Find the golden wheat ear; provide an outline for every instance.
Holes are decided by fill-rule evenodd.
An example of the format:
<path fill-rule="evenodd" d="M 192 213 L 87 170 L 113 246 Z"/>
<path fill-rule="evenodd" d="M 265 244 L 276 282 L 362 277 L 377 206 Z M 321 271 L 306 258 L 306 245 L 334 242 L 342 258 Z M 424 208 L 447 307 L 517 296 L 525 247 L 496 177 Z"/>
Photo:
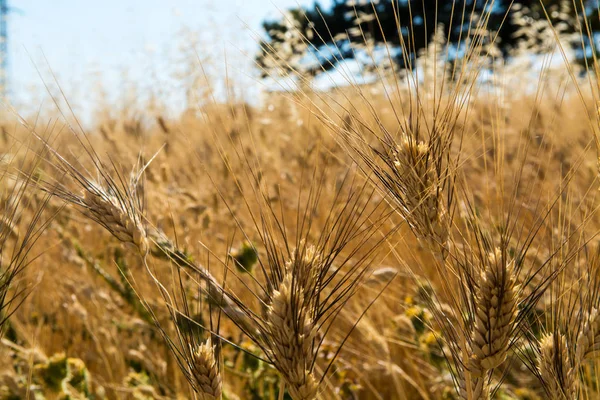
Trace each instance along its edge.
<path fill-rule="evenodd" d="M 546 332 L 538 339 L 532 335 L 528 336 L 530 344 L 536 351 L 534 361 L 528 364 L 535 367 L 534 374 L 539 380 L 549 398 L 553 400 L 564 400 L 583 396 L 587 388 L 585 384 L 588 367 L 593 370 L 594 361 L 597 357 L 599 320 L 597 308 L 600 304 L 600 282 L 598 272 L 600 257 L 597 248 L 590 252 L 590 246 L 586 242 L 578 254 L 562 278 L 556 282 L 550 297 L 549 309 L 545 310 L 550 316 L 549 328 L 543 323 L 542 327 Z"/>
<path fill-rule="evenodd" d="M 489 398 L 489 382 L 491 373 L 506 360 L 515 332 L 519 299 L 519 290 L 516 284 L 516 276 L 513 266 L 514 260 L 507 262 L 499 248 L 488 255 L 488 260 L 481 274 L 474 302 L 474 321 L 470 341 L 470 357 L 467 369 L 470 372 L 473 398 Z M 466 399 L 466 387 L 469 383 L 465 381 L 461 386 L 461 395 Z"/>
<path fill-rule="evenodd" d="M 489 399 L 502 382 L 501 367 L 514 352 L 522 351 L 521 346 L 523 335 L 527 336 L 530 320 L 540 299 L 552 285 L 579 248 L 573 250 L 559 260 L 560 250 L 566 246 L 566 240 L 544 259 L 530 256 L 532 245 L 545 219 L 543 214 L 527 234 L 522 235 L 526 239 L 513 237 L 513 230 L 495 226 L 491 228 L 477 216 L 474 209 L 467 207 L 462 223 L 465 227 L 459 239 L 450 235 L 451 247 L 443 267 L 458 278 L 449 283 L 442 281 L 442 290 L 430 292 L 430 308 L 435 318 L 435 323 L 441 331 L 440 339 L 449 349 L 447 360 L 453 373 L 458 394 L 465 399 Z M 524 362 L 533 373 L 539 376 L 538 357 L 530 357 Z M 510 213 L 503 223 L 509 227 L 513 219 Z M 450 307 L 453 318 L 449 318 L 445 308 Z M 438 298 L 442 292 L 449 293 L 448 297 Z"/>
<path fill-rule="evenodd" d="M 193 386 L 196 391 L 202 400 L 217 400 L 221 398 L 222 390 L 222 385 L 221 374 L 218 361 L 215 355 L 215 347 L 209 338 L 194 350 L 192 368 L 192 375 L 195 382 Z"/>
<path fill-rule="evenodd" d="M 36 135 L 37 139 L 44 145 L 44 149 L 49 153 L 51 166 L 59 173 L 60 178 L 55 180 L 41 180 L 36 183 L 38 188 L 57 197 L 78 208 L 84 215 L 104 228 L 121 242 L 131 244 L 146 262 L 148 255 L 163 255 L 170 259 L 177 268 L 186 268 L 198 276 L 201 281 L 208 285 L 207 295 L 217 304 L 233 322 L 247 332 L 254 329 L 247 317 L 239 308 L 237 300 L 229 295 L 206 268 L 190 261 L 186 254 L 182 251 L 160 230 L 153 227 L 144 214 L 145 203 L 143 174 L 158 153 L 144 164 L 140 158 L 127 179 L 113 162 L 109 166 L 102 162 L 92 147 L 81 143 L 96 169 L 98 177 L 93 179 L 82 166 L 78 167 L 70 162 L 44 139 Z M 151 276 L 162 290 L 161 284 L 150 270 L 147 262 L 145 263 Z"/>
<path fill-rule="evenodd" d="M 407 223 L 418 238 L 425 240 L 437 251 L 444 254 L 451 225 L 452 196 L 452 167 L 447 161 L 451 143 L 448 133 L 444 136 L 438 134 L 428 138 L 421 138 L 418 133 L 409 131 L 402 133 L 399 139 L 384 131 L 378 138 L 376 145 L 372 145 L 358 133 L 351 130 L 341 135 L 349 152 L 359 163 L 367 175 L 371 177 L 373 184 L 390 199 L 390 203 L 395 206 L 398 213 Z"/>
<path fill-rule="evenodd" d="M 455 372 L 458 392 L 462 399 L 489 399 L 491 395 L 493 373 L 507 358 L 517 333 L 518 323 L 518 307 L 522 304 L 521 293 L 516 283 L 516 272 L 514 268 L 514 260 L 507 257 L 498 247 L 481 260 L 483 265 L 476 267 L 455 266 L 476 275 L 468 278 L 473 280 L 474 288 L 464 284 L 465 293 L 459 294 L 468 302 L 464 306 L 470 310 L 465 318 L 449 320 L 444 309 L 432 301 L 432 312 L 441 325 L 444 338 L 449 344 L 451 355 L 448 361 L 455 366 L 450 370 Z"/>
<path fill-rule="evenodd" d="M 325 366 L 317 366 L 323 341 L 333 331 L 342 338 L 338 352 L 354 327 L 342 332 L 334 323 L 344 307 L 359 290 L 379 246 L 387 236 L 377 236 L 382 225 L 393 212 L 386 208 L 382 199 L 374 199 L 374 191 L 367 182 L 350 169 L 332 192 L 324 182 L 326 175 L 318 165 L 308 174 L 303 174 L 295 189 L 299 193 L 281 193 L 288 199 L 299 198 L 290 211 L 287 204 L 274 205 L 266 192 L 264 180 L 253 189 L 244 192 L 244 198 L 254 226 L 238 225 L 246 241 L 252 243 L 258 255 L 258 264 L 252 274 L 238 274 L 235 269 L 228 271 L 246 287 L 244 297 L 251 296 L 251 301 L 235 301 L 250 322 L 254 330 L 242 330 L 260 349 L 268 363 L 276 368 L 290 396 L 295 400 L 309 400 L 317 398 L 324 389 L 322 384 L 335 358 L 327 359 Z M 228 286 L 224 291 L 227 298 L 237 299 L 235 291 Z M 249 171 L 249 180 L 253 183 L 260 181 Z M 286 216 L 282 210 L 287 208 L 293 217 Z"/>
<path fill-rule="evenodd" d="M 58 178 L 54 180 L 42 179 L 36 183 L 40 189 L 55 196 L 76 207 L 87 217 L 99 224 L 115 237 L 122 242 L 132 244 L 142 256 L 146 256 L 150 249 L 144 214 L 144 192 L 142 174 L 156 155 L 145 165 L 138 165 L 131 173 L 129 179 L 123 176 L 115 164 L 111 162 L 111 167 L 103 163 L 94 151 L 84 145 L 84 149 L 89 155 L 97 173 L 97 178 L 92 177 L 82 165 L 78 167 L 64 157 L 44 139 L 36 135 L 50 155 L 50 165 L 57 172 Z"/>
<path fill-rule="evenodd" d="M 558 333 L 552 333 L 543 337 L 539 343 L 538 370 L 546 392 L 551 400 L 567 400 L 577 398 L 576 372 L 572 363 L 572 358 L 569 354 L 569 348 L 565 335 Z"/>
<path fill-rule="evenodd" d="M 268 356 L 275 363 L 285 380 L 292 398 L 299 400 L 310 400 L 316 397 L 318 386 L 317 382 L 312 371 L 312 367 L 317 337 L 317 328 L 313 314 L 316 298 L 314 297 L 317 281 L 318 267 L 312 263 L 318 262 L 319 255 L 315 253 L 314 248 L 309 248 L 302 260 L 290 260 L 282 280 L 270 297 L 265 327 L 269 338 L 273 343 L 269 350 Z"/>

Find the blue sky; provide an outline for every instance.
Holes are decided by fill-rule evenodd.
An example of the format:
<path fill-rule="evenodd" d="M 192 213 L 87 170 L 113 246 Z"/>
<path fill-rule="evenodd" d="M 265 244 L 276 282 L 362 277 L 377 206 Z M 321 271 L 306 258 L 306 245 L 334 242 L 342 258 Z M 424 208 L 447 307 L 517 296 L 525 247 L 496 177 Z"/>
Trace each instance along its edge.
<path fill-rule="evenodd" d="M 103 90 L 112 98 L 120 98 L 132 82 L 142 91 L 151 90 L 168 92 L 171 96 L 177 89 L 176 79 L 171 76 L 181 67 L 182 53 L 193 31 L 198 38 L 201 59 L 210 61 L 211 73 L 222 74 L 225 69 L 225 48 L 232 75 L 252 81 L 244 76 L 251 73 L 251 58 L 242 54 L 250 54 L 256 49 L 255 34 L 261 33 L 260 24 L 265 17 L 278 17 L 280 11 L 298 4 L 297 0 L 134 0 L 9 0 L 9 6 L 14 8 L 9 17 L 9 85 L 12 101 L 23 106 L 37 106 L 43 92 L 43 81 L 53 86 L 50 70 L 56 75 L 61 87 L 73 102 L 89 100 L 98 90 L 98 82 L 102 83 Z M 305 0 L 299 0 L 299 4 L 311 4 Z M 37 66 L 44 78 L 38 77 Z M 249 82 L 241 87 L 250 87 Z"/>

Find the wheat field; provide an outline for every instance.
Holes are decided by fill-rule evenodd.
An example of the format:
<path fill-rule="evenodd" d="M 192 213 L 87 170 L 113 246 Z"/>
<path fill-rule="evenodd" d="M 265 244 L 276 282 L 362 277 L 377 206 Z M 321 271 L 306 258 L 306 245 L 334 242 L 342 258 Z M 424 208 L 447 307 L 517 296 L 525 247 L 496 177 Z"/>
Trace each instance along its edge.
<path fill-rule="evenodd" d="M 265 90 L 261 102 L 241 101 L 234 96 L 208 97 L 174 118 L 151 103 L 100 114 L 89 124 L 81 123 L 66 97 L 53 88 L 52 109 L 30 115 L 13 108 L 2 116 L 0 319 L 0 399 L 401 399 L 600 399 L 600 216 L 599 212 L 600 98 L 595 57 L 582 66 L 571 61 L 559 29 L 547 22 L 545 42 L 518 51 L 537 55 L 534 67 L 497 58 L 491 32 L 484 41 L 485 19 L 471 20 L 462 58 L 451 63 L 443 34 L 436 36 L 408 69 L 396 71 L 388 58 L 378 59 L 367 83 L 347 76 L 345 85 L 316 89 L 307 75 L 298 73 L 296 89 Z M 290 67 L 290 59 L 273 50 L 270 66 Z M 296 29 L 298 43 L 308 42 L 305 33 Z M 202 74 L 205 87 L 212 85 L 209 74 Z"/>

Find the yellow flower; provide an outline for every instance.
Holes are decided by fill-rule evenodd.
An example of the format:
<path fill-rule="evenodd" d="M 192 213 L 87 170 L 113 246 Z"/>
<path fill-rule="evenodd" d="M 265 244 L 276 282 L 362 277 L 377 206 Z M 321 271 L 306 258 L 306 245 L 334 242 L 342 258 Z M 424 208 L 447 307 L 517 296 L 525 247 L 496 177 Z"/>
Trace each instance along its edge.
<path fill-rule="evenodd" d="M 433 332 L 429 332 L 422 336 L 421 341 L 428 346 L 432 345 L 437 344 L 437 341 L 436 336 Z"/>
<path fill-rule="evenodd" d="M 411 318 L 419 316 L 423 312 L 421 311 L 423 310 L 418 307 L 414 306 L 409 308 L 405 311 L 405 315 Z"/>

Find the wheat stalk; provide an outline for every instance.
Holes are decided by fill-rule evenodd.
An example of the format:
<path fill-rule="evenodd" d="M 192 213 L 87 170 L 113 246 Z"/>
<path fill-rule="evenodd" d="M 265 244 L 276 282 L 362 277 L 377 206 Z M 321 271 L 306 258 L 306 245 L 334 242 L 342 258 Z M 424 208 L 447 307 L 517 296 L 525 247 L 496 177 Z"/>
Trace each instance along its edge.
<path fill-rule="evenodd" d="M 189 259 L 161 230 L 154 228 L 148 230 L 148 238 L 156 247 L 159 253 L 165 255 L 178 267 L 184 268 L 192 272 L 197 276 L 205 283 L 207 287 L 204 291 L 209 301 L 223 311 L 226 316 L 245 332 L 255 334 L 259 334 L 254 323 L 244 309 L 243 304 L 230 292 L 224 289 L 217 279 L 211 274 L 209 270 L 202 265 Z M 151 274 L 156 283 L 161 287 L 160 281 Z"/>
<path fill-rule="evenodd" d="M 100 225 L 122 242 L 133 244 L 145 261 L 150 251 L 150 245 L 154 244 L 160 253 L 164 254 L 179 267 L 186 267 L 198 274 L 208 287 L 207 291 L 211 300 L 218 303 L 228 317 L 245 330 L 253 330 L 252 322 L 236 303 L 236 299 L 226 293 L 219 283 L 206 268 L 188 260 L 187 256 L 174 245 L 163 232 L 152 227 L 143 214 L 143 205 L 144 189 L 142 178 L 143 174 L 154 157 L 144 165 L 134 167 L 129 180 L 121 176 L 115 167 L 112 168 L 116 178 L 112 177 L 109 169 L 98 157 L 92 149 L 85 148 L 97 169 L 99 179 L 94 179 L 81 172 L 55 149 L 40 137 L 36 136 L 54 157 L 53 167 L 69 178 L 79 187 L 79 191 L 64 183 L 40 180 L 37 184 L 41 190 L 58 197 L 79 208 L 84 215 Z M 151 271 L 150 276 L 162 287 Z"/>
<path fill-rule="evenodd" d="M 178 263 L 175 272 L 178 279 L 178 284 L 174 286 L 174 291 L 170 292 L 156 277 L 152 272 L 148 269 L 158 288 L 167 308 L 171 321 L 174 325 L 175 337 L 171 336 L 170 329 L 165 328 L 164 319 L 158 317 L 151 306 L 140 297 L 142 302 L 163 338 L 185 378 L 201 400 L 215 400 L 220 399 L 223 391 L 220 357 L 222 338 L 219 333 L 220 327 L 220 313 L 228 308 L 217 307 L 218 321 L 215 326 L 213 319 L 213 302 L 208 303 L 209 324 L 205 326 L 203 322 L 198 320 L 197 314 L 192 310 L 189 297 L 183 277 L 192 278 L 192 283 L 200 288 L 203 281 L 210 287 L 209 283 L 205 281 L 201 273 L 195 274 L 200 276 L 200 280 L 193 279 L 191 272 L 195 269 L 183 269 Z M 202 341 L 203 332 L 208 332 L 210 336 L 207 340 Z"/>

